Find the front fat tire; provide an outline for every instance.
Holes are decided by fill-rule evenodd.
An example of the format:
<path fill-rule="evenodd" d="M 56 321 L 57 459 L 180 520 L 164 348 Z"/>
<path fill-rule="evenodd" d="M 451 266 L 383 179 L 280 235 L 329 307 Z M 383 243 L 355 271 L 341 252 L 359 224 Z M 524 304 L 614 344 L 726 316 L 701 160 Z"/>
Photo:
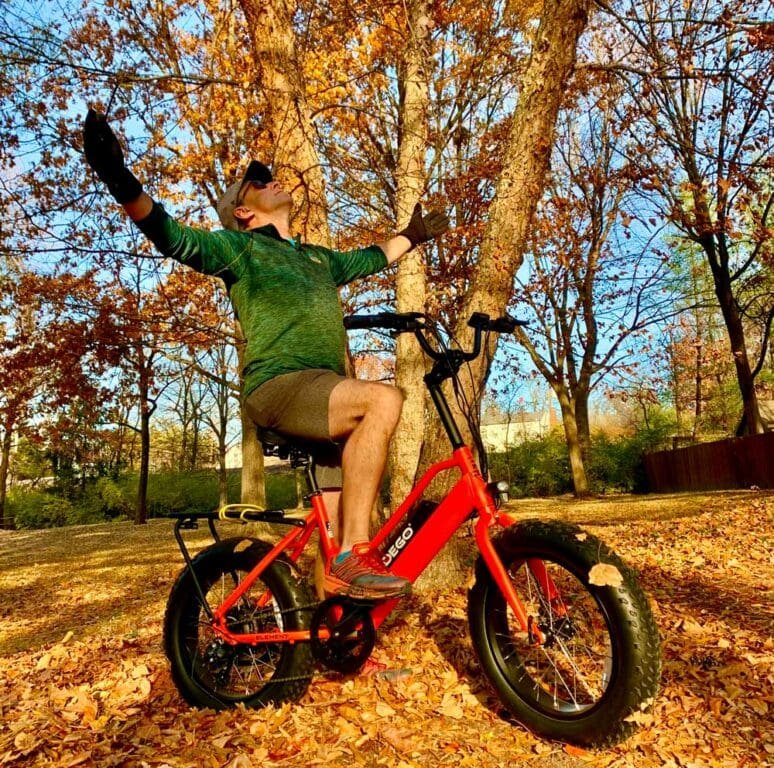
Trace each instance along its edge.
<path fill-rule="evenodd" d="M 579 634 L 592 625 L 587 609 L 592 608 L 598 614 L 594 631 L 598 635 L 604 635 L 610 657 L 600 678 L 603 682 L 598 689 L 578 687 L 578 700 L 568 702 L 572 695 L 555 695 L 534 684 L 534 665 L 522 658 L 534 652 L 545 658 L 556 652 L 557 642 L 570 649 L 575 641 L 572 629 L 564 639 L 559 631 L 553 648 L 539 649 L 514 630 L 515 620 L 481 556 L 476 565 L 476 581 L 468 596 L 468 615 L 472 641 L 484 671 L 509 711 L 518 721 L 540 736 L 584 746 L 608 746 L 627 738 L 637 728 L 631 716 L 649 707 L 656 696 L 660 674 L 660 647 L 657 628 L 646 597 L 639 586 L 634 572 L 597 538 L 572 525 L 553 522 L 527 521 L 506 530 L 494 540 L 494 545 L 507 571 L 512 574 L 530 575 L 524 563 L 526 558 L 539 558 L 562 580 L 575 585 L 584 610 L 578 613 L 576 626 Z M 615 566 L 622 578 L 621 586 L 596 586 L 589 583 L 589 571 L 600 562 Z M 568 663 L 555 677 L 569 683 L 574 667 Z M 579 666 L 593 663 L 592 654 L 581 651 L 578 656 Z M 523 602 L 528 603 L 528 596 L 518 594 Z M 573 616 L 571 603 L 568 607 L 571 620 Z"/>
<path fill-rule="evenodd" d="M 196 589 L 190 570 L 186 567 L 180 573 L 169 595 L 164 621 L 164 647 L 174 683 L 185 700 L 194 706 L 222 709 L 241 703 L 250 708 L 299 699 L 307 689 L 313 673 L 313 661 L 309 642 L 275 644 L 271 646 L 244 646 L 235 651 L 227 647 L 219 648 Z M 277 558 L 262 574 L 247 593 L 255 598 L 268 589 L 274 599 L 269 609 L 251 616 L 249 608 L 244 615 L 244 631 L 269 631 L 281 624 L 288 631 L 308 629 L 313 598 L 290 562 Z M 221 541 L 200 552 L 192 561 L 192 566 L 212 608 L 216 608 L 234 586 L 234 574 L 241 580 L 271 549 L 271 545 L 258 540 L 239 537 Z M 242 690 L 235 689 L 232 671 L 238 674 L 237 682 L 245 684 Z M 224 660 L 216 658 L 219 652 Z"/>

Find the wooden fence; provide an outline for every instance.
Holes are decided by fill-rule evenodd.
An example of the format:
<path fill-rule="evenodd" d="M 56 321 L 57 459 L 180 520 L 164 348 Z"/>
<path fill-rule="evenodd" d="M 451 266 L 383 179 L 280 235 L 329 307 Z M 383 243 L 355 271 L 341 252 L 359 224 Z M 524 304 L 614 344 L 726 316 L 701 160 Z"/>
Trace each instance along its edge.
<path fill-rule="evenodd" d="M 652 453 L 645 456 L 645 466 L 650 492 L 677 492 L 682 491 L 748 488 L 755 486 L 762 488 L 774 488 L 774 431 L 758 435 L 735 438 L 677 449 Z"/>

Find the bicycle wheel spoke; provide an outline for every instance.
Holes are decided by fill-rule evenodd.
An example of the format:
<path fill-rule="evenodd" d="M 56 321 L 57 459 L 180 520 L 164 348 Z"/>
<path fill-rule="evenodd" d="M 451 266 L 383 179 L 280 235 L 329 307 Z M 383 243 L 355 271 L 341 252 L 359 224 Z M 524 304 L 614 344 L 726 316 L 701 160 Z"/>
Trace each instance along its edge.
<path fill-rule="evenodd" d="M 555 710 L 583 711 L 600 700 L 609 684 L 611 657 L 606 623 L 597 606 L 574 575 L 555 563 L 543 560 L 547 580 L 537 578 L 525 561 L 511 564 L 509 571 L 515 589 L 522 599 L 527 615 L 544 640 L 539 645 L 531 632 L 524 632 L 507 606 L 503 618 L 494 620 L 493 636 L 499 646 L 502 660 L 510 667 L 519 668 L 518 680 L 521 685 L 527 684 L 538 698 L 545 697 L 546 706 Z M 551 597 L 544 592 L 546 584 L 551 585 Z"/>
<path fill-rule="evenodd" d="M 197 623 L 197 634 L 190 638 L 193 665 L 213 688 L 228 696 L 245 696 L 266 684 L 277 672 L 277 661 L 281 656 L 281 649 L 276 643 L 256 646 L 226 644 L 214 630 L 201 610 Z M 254 599 L 249 591 L 230 609 L 226 618 L 226 626 L 233 634 L 248 633 L 257 633 L 283 629 L 283 615 L 263 584 L 259 581 L 254 585 L 259 598 Z M 236 585 L 241 583 L 244 574 L 233 571 L 224 574 L 209 588 L 208 597 L 216 594 L 220 605 Z M 269 595 L 269 603 L 263 600 L 263 607 L 258 607 L 258 599 Z"/>

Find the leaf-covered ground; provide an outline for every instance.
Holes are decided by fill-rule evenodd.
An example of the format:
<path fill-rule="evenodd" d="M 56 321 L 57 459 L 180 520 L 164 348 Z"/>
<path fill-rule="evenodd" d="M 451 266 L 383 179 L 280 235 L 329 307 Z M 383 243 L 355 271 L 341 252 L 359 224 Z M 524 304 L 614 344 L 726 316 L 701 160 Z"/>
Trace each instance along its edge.
<path fill-rule="evenodd" d="M 0 532 L 0 765 L 28 766 L 219 767 L 276 766 L 549 766 L 759 766 L 774 759 L 774 641 L 772 637 L 772 492 L 740 492 L 618 499 L 577 503 L 565 499 L 511 504 L 515 515 L 553 517 L 576 521 L 605 540 L 639 570 L 653 603 L 663 640 L 663 686 L 652 716 L 643 716 L 642 728 L 626 743 L 610 750 L 584 752 L 538 739 L 507 720 L 480 674 L 467 636 L 464 585 L 417 594 L 382 628 L 374 655 L 381 671 L 349 678 L 318 675 L 300 704 L 256 711 L 239 710 L 223 713 L 191 710 L 177 697 L 160 646 L 161 621 L 167 592 L 181 564 L 169 522 L 155 521 L 144 527 L 120 524 L 31 532 Z M 191 539 L 200 546 L 207 540 L 202 530 Z"/>

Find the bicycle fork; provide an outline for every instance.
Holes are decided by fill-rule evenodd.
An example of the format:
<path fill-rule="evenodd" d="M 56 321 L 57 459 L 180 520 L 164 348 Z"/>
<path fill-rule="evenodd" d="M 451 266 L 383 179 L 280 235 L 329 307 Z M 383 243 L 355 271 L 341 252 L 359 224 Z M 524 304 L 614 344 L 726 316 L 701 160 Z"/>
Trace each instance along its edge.
<path fill-rule="evenodd" d="M 489 532 L 490 525 L 482 516 L 476 526 L 475 533 L 476 541 L 485 563 L 517 620 L 523 632 L 527 633 L 540 645 L 545 644 L 545 636 L 528 614 L 512 583 L 511 579 L 493 545 Z M 558 592 L 546 570 L 543 561 L 536 559 L 528 559 L 527 565 L 533 573 L 541 586 L 545 588 L 545 594 L 551 594 L 558 598 Z"/>

